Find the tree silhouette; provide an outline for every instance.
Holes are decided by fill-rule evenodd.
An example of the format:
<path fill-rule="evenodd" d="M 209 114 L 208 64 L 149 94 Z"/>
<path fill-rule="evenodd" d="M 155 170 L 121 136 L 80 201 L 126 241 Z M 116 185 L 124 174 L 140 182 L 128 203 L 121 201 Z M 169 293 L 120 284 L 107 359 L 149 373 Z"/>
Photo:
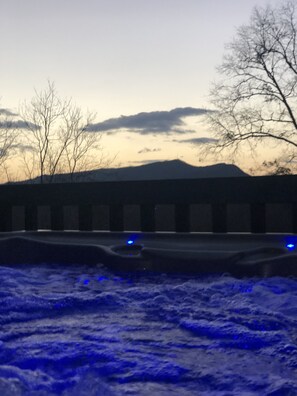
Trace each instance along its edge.
<path fill-rule="evenodd" d="M 22 155 L 26 176 L 30 178 L 39 176 L 41 183 L 45 182 L 45 177 L 47 174 L 46 182 L 52 182 L 56 173 L 68 173 L 73 181 L 73 176 L 76 171 L 83 171 L 98 167 L 102 164 L 103 156 L 99 154 L 103 151 L 100 144 L 101 136 L 99 133 L 89 132 L 88 127 L 93 121 L 95 116 L 93 113 L 83 114 L 82 110 L 73 104 L 71 99 L 61 99 L 58 95 L 53 82 L 48 81 L 47 89 L 40 91 L 35 91 L 35 95 L 29 103 L 24 103 L 21 109 L 21 115 L 26 127 L 24 130 L 25 136 L 25 145 L 26 149 L 22 151 Z"/>
<path fill-rule="evenodd" d="M 223 79 L 214 85 L 211 91 L 211 101 L 215 108 L 214 112 L 209 113 L 210 126 L 218 140 L 210 148 L 212 152 L 217 153 L 227 149 L 234 153 L 245 141 L 252 150 L 258 144 L 269 139 L 279 143 L 279 147 L 284 150 L 286 162 L 293 161 L 296 155 L 297 143 L 297 52 L 296 39 L 297 27 L 295 2 L 288 2 L 277 7 L 255 8 L 251 16 L 249 24 L 239 28 L 233 41 L 229 44 L 219 71 Z"/>

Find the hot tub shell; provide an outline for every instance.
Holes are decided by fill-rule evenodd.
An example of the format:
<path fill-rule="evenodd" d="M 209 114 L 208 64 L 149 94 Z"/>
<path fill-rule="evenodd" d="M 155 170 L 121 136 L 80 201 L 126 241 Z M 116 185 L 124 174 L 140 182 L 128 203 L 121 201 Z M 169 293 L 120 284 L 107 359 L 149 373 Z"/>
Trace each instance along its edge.
<path fill-rule="evenodd" d="M 92 265 L 100 263 L 115 271 L 144 271 L 174 273 L 191 273 L 195 274 L 214 273 L 229 273 L 235 276 L 297 276 L 297 255 L 294 248 L 297 243 L 297 236 L 284 234 L 254 234 L 158 233 L 124 232 L 120 233 L 110 232 L 68 232 L 38 231 L 36 232 L 13 232 L 0 234 L 0 265 L 35 263 L 52 263 L 79 264 L 83 263 Z"/>

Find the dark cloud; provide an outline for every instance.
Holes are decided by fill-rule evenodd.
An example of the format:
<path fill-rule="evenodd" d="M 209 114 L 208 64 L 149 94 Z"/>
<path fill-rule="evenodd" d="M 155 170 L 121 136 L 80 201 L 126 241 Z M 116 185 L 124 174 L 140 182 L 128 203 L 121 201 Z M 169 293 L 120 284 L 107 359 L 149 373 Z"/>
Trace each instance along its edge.
<path fill-rule="evenodd" d="M 105 132 L 114 133 L 122 129 L 142 134 L 167 133 L 188 133 L 188 130 L 184 130 L 181 128 L 185 125 L 183 118 L 202 115 L 210 111 L 205 109 L 187 107 L 185 108 L 176 108 L 170 111 L 165 111 L 143 112 L 135 115 L 127 116 L 123 116 L 116 118 L 109 119 L 99 123 L 90 125 L 88 129 L 89 131 L 98 132 Z"/>
<path fill-rule="evenodd" d="M 14 146 L 14 147 L 19 149 L 21 152 L 33 152 L 37 150 L 33 147 L 34 146 L 22 144 L 18 144 Z"/>
<path fill-rule="evenodd" d="M 151 149 L 147 148 L 143 148 L 142 150 L 138 151 L 138 154 L 145 154 L 147 153 L 158 152 L 162 150 L 159 148 L 155 148 Z"/>
<path fill-rule="evenodd" d="M 0 122 L 0 129 L 39 129 L 40 127 L 31 123 L 20 120 L 12 121 L 8 120 L 10 121 L 6 121 Z"/>
<path fill-rule="evenodd" d="M 0 108 L 0 115 L 1 119 L 0 124 L 0 129 L 39 129 L 41 128 L 37 125 L 33 124 L 33 123 L 18 119 L 19 115 L 10 111 L 10 110 L 4 108 Z"/>
<path fill-rule="evenodd" d="M 164 159 L 153 159 L 149 160 L 145 160 L 133 161 L 129 161 L 129 164 L 133 166 L 137 166 L 142 165 L 149 164 L 157 162 L 164 161 Z"/>
<path fill-rule="evenodd" d="M 9 110 L 4 108 L 0 108 L 0 115 L 2 115 L 12 117 L 18 115 L 14 113 Z"/>
<path fill-rule="evenodd" d="M 194 138 L 179 140 L 175 139 L 172 141 L 179 143 L 184 143 L 189 144 L 200 145 L 212 143 L 216 143 L 218 140 L 218 139 L 206 137 L 202 137 L 198 138 Z"/>

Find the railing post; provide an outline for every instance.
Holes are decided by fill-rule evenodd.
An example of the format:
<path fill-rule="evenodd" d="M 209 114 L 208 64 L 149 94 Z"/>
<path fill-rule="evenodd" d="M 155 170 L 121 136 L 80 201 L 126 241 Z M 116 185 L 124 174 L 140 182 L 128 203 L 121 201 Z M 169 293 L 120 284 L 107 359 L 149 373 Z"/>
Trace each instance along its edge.
<path fill-rule="evenodd" d="M 0 206 L 0 232 L 3 232 L 12 231 L 12 208 L 10 205 L 6 205 L 4 206 Z"/>
<path fill-rule="evenodd" d="M 50 207 L 51 217 L 51 229 L 54 231 L 60 231 L 64 230 L 64 213 L 63 206 L 61 205 L 53 205 Z"/>
<path fill-rule="evenodd" d="M 78 212 L 79 230 L 82 231 L 92 231 L 93 227 L 93 213 L 92 209 L 93 209 L 92 205 L 79 205 Z"/>
<path fill-rule="evenodd" d="M 144 205 L 140 205 L 140 215 L 141 231 L 146 232 L 154 232 L 155 230 L 155 205 L 153 204 L 148 204 Z"/>
<path fill-rule="evenodd" d="M 116 205 L 110 205 L 109 208 L 109 225 L 110 231 L 123 231 L 124 229 L 124 225 L 123 214 L 124 216 L 123 209 L 123 205 L 118 204 Z"/>
<path fill-rule="evenodd" d="M 227 231 L 227 217 L 226 204 L 224 203 L 218 203 L 216 204 L 212 204 L 211 208 L 212 212 L 212 231 L 215 233 L 226 233 Z"/>
<path fill-rule="evenodd" d="M 190 232 L 190 205 L 188 204 L 176 204 L 175 207 L 175 231 L 178 232 Z"/>
<path fill-rule="evenodd" d="M 251 229 L 252 234 L 253 233 L 265 233 L 266 231 L 266 208 L 264 203 L 252 203 L 250 206 Z"/>
<path fill-rule="evenodd" d="M 25 230 L 28 231 L 34 231 L 38 229 L 38 207 L 35 205 L 26 205 L 25 208 Z"/>
<path fill-rule="evenodd" d="M 297 203 L 293 203 L 292 206 L 292 226 L 293 230 L 292 231 L 293 233 L 297 233 Z"/>

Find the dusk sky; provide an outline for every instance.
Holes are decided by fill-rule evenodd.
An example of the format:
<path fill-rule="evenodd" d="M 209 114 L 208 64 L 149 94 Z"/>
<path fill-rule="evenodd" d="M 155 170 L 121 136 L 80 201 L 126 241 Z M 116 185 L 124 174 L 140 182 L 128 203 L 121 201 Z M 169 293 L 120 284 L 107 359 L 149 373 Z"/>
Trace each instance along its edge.
<path fill-rule="evenodd" d="M 1 100 L 0 107 L 16 112 L 21 102 L 32 97 L 34 90 L 44 88 L 48 79 L 54 82 L 61 97 L 71 97 L 81 107 L 97 113 L 95 133 L 101 132 L 104 136 L 103 142 L 106 152 L 112 155 L 117 154 L 116 165 L 131 165 L 153 160 L 165 160 L 179 158 L 195 165 L 200 165 L 197 144 L 212 138 L 202 122 L 203 109 L 209 108 L 208 95 L 211 82 L 217 78 L 216 68 L 221 62 L 225 44 L 231 41 L 236 32 L 236 27 L 248 22 L 254 5 L 266 6 L 267 0 L 50 0 L 0 0 L 0 48 Z M 270 1 L 275 5 L 281 1 Z"/>

